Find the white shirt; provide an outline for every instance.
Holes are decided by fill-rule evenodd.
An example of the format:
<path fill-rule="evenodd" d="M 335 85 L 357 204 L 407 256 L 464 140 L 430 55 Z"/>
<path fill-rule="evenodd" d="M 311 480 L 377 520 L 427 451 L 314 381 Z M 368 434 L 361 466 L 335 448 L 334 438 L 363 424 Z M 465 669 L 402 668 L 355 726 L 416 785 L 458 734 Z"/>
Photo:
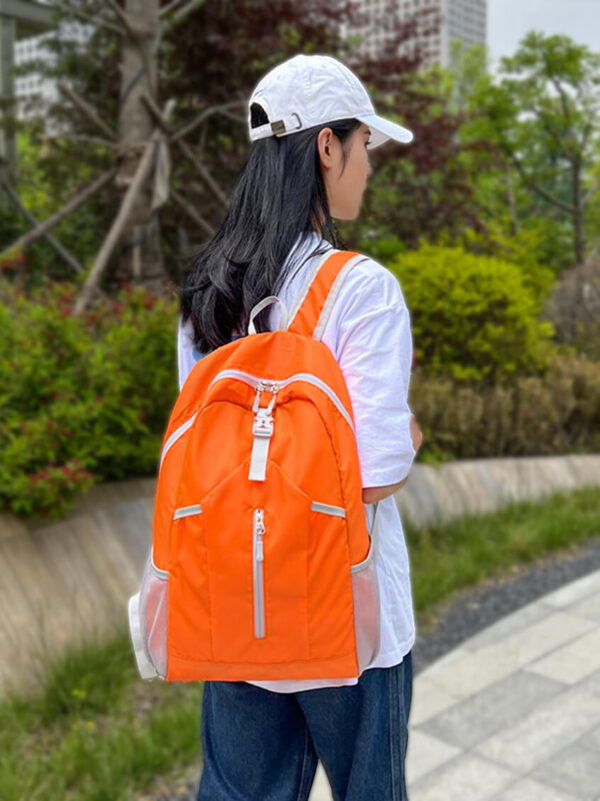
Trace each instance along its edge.
<path fill-rule="evenodd" d="M 363 488 L 396 484 L 406 477 L 416 454 L 410 433 L 411 411 L 408 404 L 408 392 L 412 359 L 412 342 L 409 313 L 400 285 L 391 272 L 370 257 L 354 266 L 345 279 L 321 339 L 331 350 L 342 370 L 352 403 Z M 379 654 L 369 668 L 398 665 L 414 645 L 415 629 L 408 557 L 401 520 L 394 497 L 389 496 L 379 502 L 379 552 L 377 564 L 381 607 L 381 642 Z M 320 249 L 334 249 L 314 232 L 300 245 L 300 237 L 285 264 L 294 263 L 277 295 L 290 311 L 316 260 L 325 259 L 324 255 L 311 256 L 297 269 L 298 265 L 320 244 Z M 356 684 L 357 678 L 342 679 L 255 681 L 250 682 L 266 689 L 281 692 Z M 179 323 L 178 342 L 178 360 L 180 389 L 200 354 L 193 348 L 191 320 L 183 327 Z M 278 326 L 281 304 L 270 305 L 269 322 L 272 331 Z M 370 531 L 373 523 L 374 505 L 368 504 L 365 508 Z"/>

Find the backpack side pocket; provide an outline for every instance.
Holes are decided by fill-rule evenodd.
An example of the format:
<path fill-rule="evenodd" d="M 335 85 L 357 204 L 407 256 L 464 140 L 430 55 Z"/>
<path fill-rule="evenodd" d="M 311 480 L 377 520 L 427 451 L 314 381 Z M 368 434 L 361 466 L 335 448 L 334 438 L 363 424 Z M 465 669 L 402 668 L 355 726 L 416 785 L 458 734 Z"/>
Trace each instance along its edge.
<path fill-rule="evenodd" d="M 130 632 L 139 673 L 143 679 L 150 679 L 157 676 L 165 678 L 167 670 L 167 597 L 168 573 L 157 568 L 154 564 L 151 550 L 146 563 L 139 593 L 130 598 L 128 607 Z"/>
<path fill-rule="evenodd" d="M 354 619 L 358 667 L 360 673 L 374 661 L 379 651 L 380 645 L 380 604 L 378 578 L 376 566 L 376 545 L 372 538 L 367 557 L 364 561 L 351 567 L 351 576 L 354 607 Z"/>
<path fill-rule="evenodd" d="M 358 668 L 361 673 L 374 661 L 380 651 L 380 600 L 378 574 L 376 565 L 378 553 L 379 523 L 377 516 L 378 508 L 378 502 L 376 504 L 368 554 L 363 561 L 351 566 L 351 576 L 354 607 L 354 619 Z"/>

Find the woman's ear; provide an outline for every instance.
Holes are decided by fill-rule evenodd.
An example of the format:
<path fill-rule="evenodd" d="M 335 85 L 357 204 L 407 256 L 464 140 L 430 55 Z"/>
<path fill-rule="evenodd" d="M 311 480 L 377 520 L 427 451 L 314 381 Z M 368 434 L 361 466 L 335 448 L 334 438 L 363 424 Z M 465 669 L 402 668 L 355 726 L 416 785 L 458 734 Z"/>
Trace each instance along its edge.
<path fill-rule="evenodd" d="M 329 128 L 323 128 L 318 135 L 317 142 L 319 154 L 322 162 L 327 166 L 331 166 L 333 131 Z"/>

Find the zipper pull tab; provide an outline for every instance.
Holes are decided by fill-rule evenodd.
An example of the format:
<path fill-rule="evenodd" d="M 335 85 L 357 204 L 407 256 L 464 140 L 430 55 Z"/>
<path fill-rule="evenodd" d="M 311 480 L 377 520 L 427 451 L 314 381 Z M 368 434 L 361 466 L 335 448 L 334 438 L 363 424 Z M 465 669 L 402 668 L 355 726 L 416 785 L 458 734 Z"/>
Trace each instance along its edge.
<path fill-rule="evenodd" d="M 265 391 L 268 391 L 272 393 L 272 397 L 267 407 L 262 407 L 267 409 L 267 412 L 270 416 L 275 402 L 275 397 L 280 387 L 280 382 L 264 380 L 258 380 L 256 387 L 256 393 L 253 405 L 253 411 L 256 413 L 262 408 L 259 406 L 261 393 Z"/>
<path fill-rule="evenodd" d="M 259 384 L 256 388 L 256 393 L 252 409 L 255 413 L 259 411 L 260 395 L 264 391 L 264 387 Z"/>
<path fill-rule="evenodd" d="M 255 512 L 254 518 L 257 531 L 261 536 L 264 531 L 264 509 L 256 509 Z"/>
<path fill-rule="evenodd" d="M 255 558 L 257 562 L 263 562 L 264 558 L 263 541 L 262 539 L 265 531 L 264 522 L 264 509 L 256 509 L 254 517 L 255 522 L 256 538 Z"/>

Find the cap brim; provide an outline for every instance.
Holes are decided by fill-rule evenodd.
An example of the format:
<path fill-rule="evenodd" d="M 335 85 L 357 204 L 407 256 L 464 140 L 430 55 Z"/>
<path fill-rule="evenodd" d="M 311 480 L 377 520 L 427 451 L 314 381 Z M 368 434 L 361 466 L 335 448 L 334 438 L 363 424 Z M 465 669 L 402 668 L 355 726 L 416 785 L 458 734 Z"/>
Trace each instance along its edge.
<path fill-rule="evenodd" d="M 400 125 L 390 121 L 375 114 L 357 116 L 356 119 L 368 125 L 371 130 L 371 140 L 366 149 L 374 149 L 390 139 L 402 143 L 410 143 L 414 137 L 412 132 Z"/>

